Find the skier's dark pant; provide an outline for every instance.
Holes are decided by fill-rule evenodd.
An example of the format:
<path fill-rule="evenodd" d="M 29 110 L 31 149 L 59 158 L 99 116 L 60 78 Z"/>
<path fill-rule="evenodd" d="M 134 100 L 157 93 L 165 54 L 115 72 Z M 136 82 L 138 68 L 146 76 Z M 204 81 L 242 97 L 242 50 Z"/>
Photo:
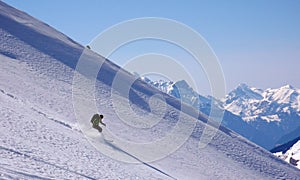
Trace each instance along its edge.
<path fill-rule="evenodd" d="M 100 132 L 102 132 L 102 128 L 99 126 L 94 126 L 92 127 L 96 129 Z"/>

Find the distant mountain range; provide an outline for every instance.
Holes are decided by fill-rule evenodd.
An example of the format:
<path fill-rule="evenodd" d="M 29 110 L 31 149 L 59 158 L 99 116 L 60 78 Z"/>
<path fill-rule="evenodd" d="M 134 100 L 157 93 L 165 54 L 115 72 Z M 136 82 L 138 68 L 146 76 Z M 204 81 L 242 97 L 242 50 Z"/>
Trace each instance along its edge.
<path fill-rule="evenodd" d="M 293 87 L 289 85 L 284 86 L 277 89 L 270 89 L 263 90 L 255 88 L 251 88 L 244 84 L 242 84 L 228 94 L 222 101 L 223 108 L 242 118 L 246 122 L 256 129 L 265 133 L 271 136 L 275 146 L 276 146 L 291 140 L 300 135 L 296 133 L 293 133 L 296 129 L 300 127 L 300 90 Z"/>
<path fill-rule="evenodd" d="M 269 122 L 275 121 L 280 122 L 286 118 L 286 116 L 299 115 L 300 110 L 299 109 L 298 101 L 300 101 L 299 94 L 300 90 L 296 89 L 289 85 L 287 85 L 277 89 L 267 89 L 264 91 L 260 89 L 251 88 L 244 84 L 241 84 L 234 90 L 228 94 L 224 100 L 222 100 L 225 109 L 230 111 L 235 114 L 241 116 L 244 120 L 249 122 L 254 121 L 261 120 Z"/>
<path fill-rule="evenodd" d="M 245 84 L 241 84 L 232 91 L 223 99 L 218 100 L 219 108 L 224 109 L 224 117 L 222 123 L 225 126 L 233 130 L 259 145 L 269 150 L 275 147 L 285 143 L 295 138 L 300 135 L 300 132 L 296 130 L 300 127 L 300 90 L 288 85 L 275 89 L 270 88 L 265 90 L 250 87 Z M 210 111 L 210 104 L 212 97 L 204 97 L 193 90 L 184 80 L 176 82 L 158 81 L 153 81 L 146 77 L 142 77 L 142 79 L 160 90 L 177 98 L 181 98 L 182 101 L 195 107 L 205 114 L 209 115 Z"/>

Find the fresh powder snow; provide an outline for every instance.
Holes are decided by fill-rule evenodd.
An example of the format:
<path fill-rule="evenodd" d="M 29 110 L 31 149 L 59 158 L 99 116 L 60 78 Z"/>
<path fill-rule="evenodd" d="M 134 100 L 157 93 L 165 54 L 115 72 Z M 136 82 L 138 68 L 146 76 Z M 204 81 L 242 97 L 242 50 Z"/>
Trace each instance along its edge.
<path fill-rule="evenodd" d="M 148 102 L 155 104 L 161 104 L 161 98 L 167 99 L 164 116 L 159 123 L 151 128 L 145 128 L 139 129 L 124 125 L 113 107 L 111 82 L 116 71 L 121 71 L 124 81 L 134 77 L 109 61 L 78 44 L 49 26 L 35 19 L 28 15 L 0 2 L 0 89 L 0 179 L 7 179 L 299 179 L 300 175 L 299 170 L 260 147 L 252 143 L 233 132 L 221 126 L 211 142 L 204 148 L 199 148 L 199 139 L 206 125 L 211 129 L 216 128 L 205 124 L 205 117 L 200 114 L 198 120 L 192 110 L 182 113 L 186 122 L 196 122 L 195 126 L 190 137 L 179 147 L 163 158 L 152 161 L 146 161 L 150 152 L 146 150 L 137 152 L 133 149 L 121 146 L 115 136 L 131 142 L 142 143 L 154 141 L 163 137 L 175 127 L 180 113 L 180 101 L 173 98 L 140 81 L 135 84 L 128 99 L 120 92 L 116 92 L 116 96 L 121 104 L 130 100 L 132 109 L 138 114 L 142 115 L 151 113 L 155 117 L 161 117 L 162 113 L 159 109 L 149 110 Z M 104 122 L 108 125 L 105 131 L 112 132 L 113 136 L 102 137 L 93 129 L 83 129 L 81 123 L 89 124 L 92 117 L 90 103 L 82 106 L 86 112 L 81 114 L 83 119 L 78 119 L 73 104 L 73 81 L 76 64 L 82 52 L 86 53 L 91 60 L 104 62 L 95 85 L 95 97 L 99 112 L 105 115 Z M 130 159 L 134 159 L 136 163 L 127 163 L 113 158 L 104 154 L 97 146 L 103 146 L 112 153 L 121 155 Z M 82 94 L 75 94 L 76 98 L 86 100 L 89 96 L 89 89 L 83 89 Z M 153 98 L 154 94 L 160 98 Z"/>

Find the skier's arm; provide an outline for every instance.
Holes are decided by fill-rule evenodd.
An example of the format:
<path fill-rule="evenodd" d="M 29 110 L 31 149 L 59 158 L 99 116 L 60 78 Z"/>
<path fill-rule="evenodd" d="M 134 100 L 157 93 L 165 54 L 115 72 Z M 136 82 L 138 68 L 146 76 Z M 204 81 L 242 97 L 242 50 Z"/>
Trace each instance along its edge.
<path fill-rule="evenodd" d="M 102 119 L 100 119 L 100 123 L 105 126 L 106 126 L 106 124 L 102 122 Z"/>

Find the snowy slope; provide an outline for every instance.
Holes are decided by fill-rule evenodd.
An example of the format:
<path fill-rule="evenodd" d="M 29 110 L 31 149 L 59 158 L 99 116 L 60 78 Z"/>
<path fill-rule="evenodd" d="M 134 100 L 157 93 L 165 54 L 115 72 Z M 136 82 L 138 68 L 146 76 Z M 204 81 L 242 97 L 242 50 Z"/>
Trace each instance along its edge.
<path fill-rule="evenodd" d="M 24 64 L 14 60 L 1 56 L 1 67 L 3 67 L 1 73 L 1 84 L 1 144 L 0 151 L 1 155 L 0 172 L 2 178 L 22 178 L 26 179 L 30 178 L 81 179 L 99 179 L 103 178 L 112 179 L 116 178 L 120 179 L 144 177 L 146 179 L 166 178 L 162 174 L 146 166 L 126 164 L 121 163 L 104 156 L 93 147 L 77 129 L 72 109 L 70 86 L 62 81 L 55 80 L 41 74 L 30 73 L 31 69 Z M 52 87 L 59 87 L 58 91 Z M 51 88 L 51 92 L 47 91 Z"/>
<path fill-rule="evenodd" d="M 300 162 L 299 164 L 300 158 L 300 137 L 299 137 L 295 139 L 275 148 L 270 151 L 273 153 L 278 157 L 295 166 L 299 169 L 300 169 Z"/>
<path fill-rule="evenodd" d="M 0 2 L 0 94 L 0 179 L 7 179 L 268 179 L 272 178 L 283 179 L 299 179 L 300 171 L 264 150 L 222 126 L 212 141 L 206 148 L 199 149 L 198 144 L 199 139 L 205 127 L 204 116 L 199 116 L 200 120 L 193 118 L 195 112 L 189 111 L 182 117 L 188 122 L 197 122 L 191 137 L 178 149 L 166 157 L 152 162 L 126 163 L 107 157 L 88 141 L 93 140 L 96 145 L 105 145 L 97 137 L 88 140 L 79 127 L 73 107 L 72 90 L 72 83 L 75 66 L 84 47 L 82 47 L 59 32 L 27 15 Z M 98 110 L 104 114 L 108 130 L 129 141 L 142 142 L 152 141 L 163 136 L 174 128 L 179 112 L 179 101 L 150 87 L 141 81 L 137 81 L 132 88 L 131 94 L 129 99 L 134 110 L 141 115 L 152 113 L 154 117 L 161 117 L 160 111 L 149 112 L 149 100 L 155 94 L 160 94 L 168 103 L 162 121 L 154 128 L 135 130 L 128 126 L 124 126 L 112 107 L 111 92 L 111 81 L 116 71 L 122 71 L 124 80 L 129 80 L 133 77 L 112 63 L 103 59 L 102 57 L 88 50 L 87 53 L 92 60 L 104 62 L 96 83 L 96 97 Z M 134 158 L 132 150 L 125 151 L 115 146 L 109 146 L 112 152 L 121 154 L 130 158 Z M 87 124 L 92 114 L 89 112 L 90 108 L 87 104 L 85 117 Z M 120 91 L 117 97 L 122 103 L 128 100 Z M 88 94 L 79 94 L 78 97 L 84 99 L 88 98 Z M 143 154 L 147 157 L 148 153 L 146 148 Z M 91 128 L 90 132 L 95 133 Z"/>

